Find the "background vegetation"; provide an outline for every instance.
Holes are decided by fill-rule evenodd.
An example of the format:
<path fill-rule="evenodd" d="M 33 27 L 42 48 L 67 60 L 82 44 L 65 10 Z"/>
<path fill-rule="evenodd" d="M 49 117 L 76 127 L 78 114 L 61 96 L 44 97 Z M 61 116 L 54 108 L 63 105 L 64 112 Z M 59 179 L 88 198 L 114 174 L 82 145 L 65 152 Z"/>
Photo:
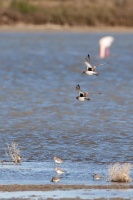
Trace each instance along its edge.
<path fill-rule="evenodd" d="M 75 25 L 101 26 L 133 26 L 133 0 L 0 0 L 0 24 L 14 24 L 20 22 L 28 23 L 33 24 L 44 24 L 49 23 L 63 25 L 67 24 L 72 26 Z"/>

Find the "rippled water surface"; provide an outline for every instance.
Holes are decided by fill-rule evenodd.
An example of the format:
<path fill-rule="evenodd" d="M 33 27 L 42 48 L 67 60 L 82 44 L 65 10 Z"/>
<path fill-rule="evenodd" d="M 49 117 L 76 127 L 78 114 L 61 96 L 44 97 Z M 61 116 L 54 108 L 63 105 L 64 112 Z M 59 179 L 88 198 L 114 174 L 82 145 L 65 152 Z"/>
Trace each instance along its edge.
<path fill-rule="evenodd" d="M 83 199 L 92 200 L 97 199 L 97 196 L 102 199 L 110 199 L 110 196 L 113 194 L 115 198 L 112 199 L 118 200 L 116 199 L 127 200 L 132 199 L 132 191 L 131 189 L 127 190 L 114 190 L 110 191 L 109 189 L 107 190 L 95 190 L 95 192 L 92 190 L 84 190 L 60 191 L 54 191 L 42 192 L 38 191 L 32 192 L 34 191 L 20 192 L 5 192 L 1 193 L 1 197 L 4 199 L 8 199 L 10 198 L 17 199 L 21 197 L 21 199 L 35 200 L 39 199 L 43 200 L 44 199 L 59 199 L 57 200 L 64 198 L 64 196 L 68 198 L 66 199 Z M 123 197 L 122 199 L 121 197 L 121 193 Z M 82 198 L 79 197 L 83 196 L 82 197 Z"/>
<path fill-rule="evenodd" d="M 87 34 L 65 33 L 0 33 L 0 106 L 1 110 L 0 121 L 0 159 L 7 159 L 5 152 L 6 146 L 15 140 L 18 144 L 25 162 L 52 162 L 53 156 L 59 156 L 68 161 L 73 162 L 94 163 L 127 162 L 133 163 L 133 72 L 133 34 L 111 34 L 116 38 L 111 48 L 111 57 L 106 60 L 99 60 L 99 51 L 98 40 L 103 36 L 109 34 L 95 33 Z M 85 68 L 84 59 L 88 53 L 91 55 L 91 63 L 98 63 L 107 62 L 107 65 L 101 66 L 97 69 L 100 75 L 91 77 L 81 74 Z M 75 99 L 78 94 L 74 87 L 79 84 L 84 91 L 97 92 L 101 92 L 101 95 L 90 95 L 91 101 L 85 102 L 79 102 Z"/>

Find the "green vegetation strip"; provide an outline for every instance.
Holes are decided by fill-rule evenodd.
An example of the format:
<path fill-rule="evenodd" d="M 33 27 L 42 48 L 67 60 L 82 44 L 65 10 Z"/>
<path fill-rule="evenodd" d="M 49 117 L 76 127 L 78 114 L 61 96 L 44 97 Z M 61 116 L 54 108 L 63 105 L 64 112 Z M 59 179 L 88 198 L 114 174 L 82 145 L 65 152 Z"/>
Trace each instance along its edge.
<path fill-rule="evenodd" d="M 44 24 L 49 23 L 63 25 L 67 24 L 72 26 L 77 25 L 100 26 L 98 25 L 107 26 L 125 26 L 129 27 L 133 26 L 133 1 L 129 0 L 109 0 L 111 1 L 103 0 L 93 0 L 95 1 L 87 0 L 72 0 L 74 1 L 68 0 L 63 1 L 61 0 L 6 0 L 0 0 L 0 24 L 13 24 L 19 22 L 29 23 L 36 24 Z"/>

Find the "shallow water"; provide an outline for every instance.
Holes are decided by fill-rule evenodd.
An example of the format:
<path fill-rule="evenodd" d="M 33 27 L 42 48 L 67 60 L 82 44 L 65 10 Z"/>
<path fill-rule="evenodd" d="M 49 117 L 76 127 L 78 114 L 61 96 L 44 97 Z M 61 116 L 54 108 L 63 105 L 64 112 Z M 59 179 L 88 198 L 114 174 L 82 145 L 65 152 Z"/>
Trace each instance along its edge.
<path fill-rule="evenodd" d="M 0 102 L 1 112 L 0 119 L 1 123 L 0 130 L 0 160 L 8 160 L 5 152 L 7 145 L 13 141 L 17 142 L 24 158 L 24 166 L 30 167 L 31 173 L 27 182 L 35 182 L 39 176 L 39 183 L 45 182 L 41 176 L 42 172 L 34 173 L 34 168 L 42 169 L 44 162 L 47 168 L 46 173 L 44 168 L 44 175 L 47 175 L 46 183 L 54 174 L 52 157 L 59 156 L 65 160 L 64 169 L 68 168 L 68 170 L 72 177 L 67 179 L 66 183 L 74 182 L 75 174 L 82 177 L 81 166 L 84 171 L 88 173 L 90 178 L 78 179 L 83 183 L 87 183 L 88 179 L 92 179 L 92 172 L 97 173 L 100 165 L 105 171 L 101 171 L 106 177 L 108 165 L 115 162 L 128 162 L 133 163 L 133 145 L 132 141 L 133 119 L 133 50 L 133 34 L 111 34 L 116 38 L 111 48 L 111 55 L 109 59 L 100 61 L 98 41 L 101 37 L 110 33 L 93 33 L 89 34 L 63 33 L 0 33 Z M 96 70 L 101 74 L 97 77 L 89 77 L 81 74 L 85 68 L 84 59 L 88 53 L 91 55 L 91 61 L 93 64 L 107 62 L 108 64 L 100 67 Z M 5 165 L 2 165 L 3 170 L 0 174 L 0 180 L 1 184 L 9 181 L 10 183 L 23 181 L 23 172 L 19 173 L 19 166 L 18 171 L 11 173 L 12 167 L 7 170 Z M 75 90 L 76 84 L 80 84 L 83 91 L 97 92 L 101 92 L 101 95 L 90 95 L 91 101 L 87 102 L 79 102 L 75 99 L 78 94 Z M 91 165 L 91 170 L 87 172 L 87 166 Z"/>
<path fill-rule="evenodd" d="M 60 199 L 66 197 L 66 199 L 70 199 L 74 198 L 79 199 L 89 199 L 87 200 L 97 199 L 97 196 L 102 199 L 111 199 L 115 200 L 120 198 L 122 200 L 129 199 L 127 200 L 132 199 L 132 190 L 130 189 L 126 190 L 95 190 L 95 192 L 92 190 L 79 190 L 61 191 L 50 191 L 45 192 L 39 191 L 14 192 L 0 192 L 2 199 L 7 199 L 11 198 L 16 199 L 26 199 L 26 198 L 34 200 L 43 199 Z"/>
<path fill-rule="evenodd" d="M 56 184 L 51 182 L 52 177 L 56 176 L 56 174 L 55 169 L 54 171 L 55 165 L 51 162 L 24 162 L 20 165 L 6 164 L 0 165 L 1 176 L 0 180 L 0 184 L 52 184 Z M 99 164 L 98 165 L 92 164 L 82 164 L 78 162 L 76 163 L 68 162 L 66 162 L 61 165 L 57 165 L 55 166 L 61 168 L 66 171 L 64 174 L 60 175 L 61 180 L 60 180 L 59 184 L 73 184 L 78 185 L 82 184 L 91 185 L 99 184 L 106 185 L 111 183 L 107 181 L 107 173 L 108 165 L 103 164 L 105 165 Z M 95 173 L 100 173 L 103 177 L 100 181 L 96 181 L 94 180 L 92 174 Z"/>

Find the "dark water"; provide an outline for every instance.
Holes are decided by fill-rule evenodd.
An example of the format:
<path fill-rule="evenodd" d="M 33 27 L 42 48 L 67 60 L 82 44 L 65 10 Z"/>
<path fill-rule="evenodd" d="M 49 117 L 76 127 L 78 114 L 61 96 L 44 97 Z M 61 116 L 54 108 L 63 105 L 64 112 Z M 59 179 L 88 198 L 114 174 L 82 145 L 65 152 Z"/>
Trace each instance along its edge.
<path fill-rule="evenodd" d="M 1 112 L 0 119 L 0 159 L 6 159 L 5 150 L 10 143 L 15 140 L 18 144 L 25 161 L 36 162 L 52 162 L 53 156 L 59 156 L 69 162 L 95 163 L 126 162 L 133 163 L 133 68 L 133 34 L 111 34 L 116 38 L 111 48 L 111 57 L 105 61 L 98 58 L 99 52 L 98 40 L 103 36 L 109 33 L 99 34 L 52 33 L 0 33 L 0 108 Z M 84 59 L 89 52 L 92 63 L 107 62 L 110 64 L 99 67 L 97 70 L 100 74 L 98 77 L 82 75 L 82 72 L 85 68 Z M 84 91 L 97 92 L 101 92 L 101 95 L 92 95 L 90 102 L 79 102 L 75 99 L 78 94 L 74 89 L 78 83 Z"/>

